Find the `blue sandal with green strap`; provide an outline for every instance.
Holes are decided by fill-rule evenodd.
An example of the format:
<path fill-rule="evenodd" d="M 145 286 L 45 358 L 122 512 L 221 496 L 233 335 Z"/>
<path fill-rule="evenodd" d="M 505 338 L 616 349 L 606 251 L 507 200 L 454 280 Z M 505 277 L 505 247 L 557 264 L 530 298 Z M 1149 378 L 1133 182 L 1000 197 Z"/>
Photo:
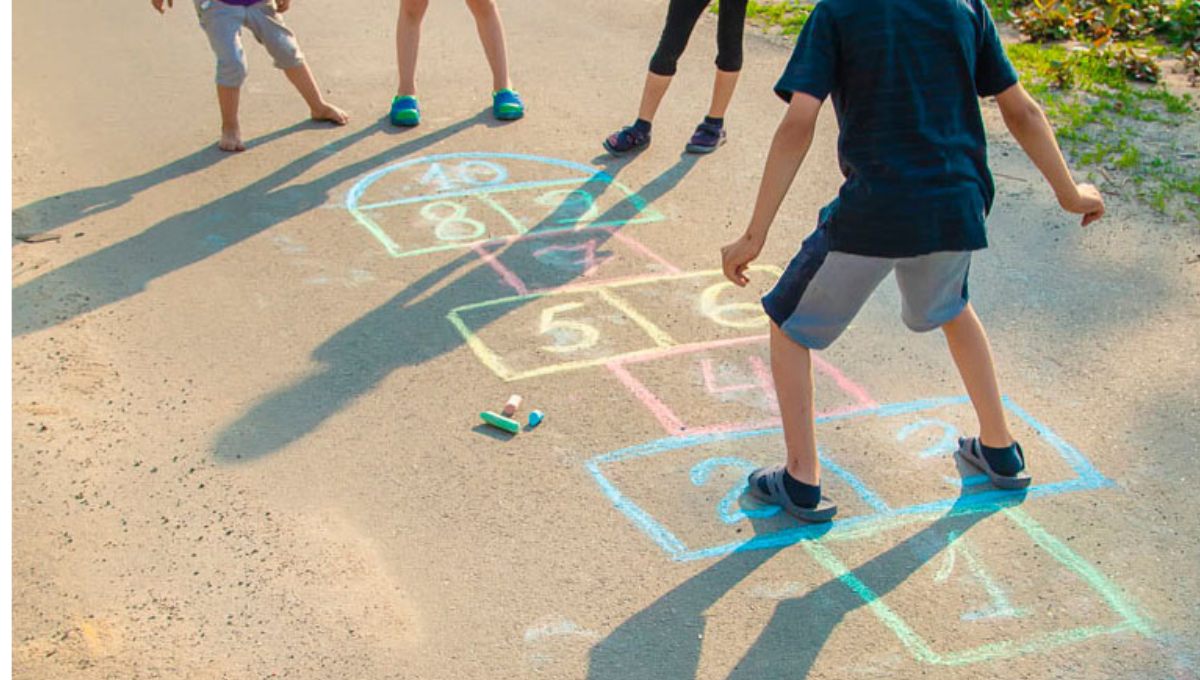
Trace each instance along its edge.
<path fill-rule="evenodd" d="M 503 120 L 514 120 L 522 118 L 525 112 L 525 107 L 518 93 L 511 89 L 504 89 L 493 93 L 493 114 L 496 119 Z"/>
<path fill-rule="evenodd" d="M 392 102 L 389 117 L 391 124 L 404 127 L 410 127 L 418 125 L 420 121 L 420 113 L 418 101 L 415 96 L 395 96 Z"/>

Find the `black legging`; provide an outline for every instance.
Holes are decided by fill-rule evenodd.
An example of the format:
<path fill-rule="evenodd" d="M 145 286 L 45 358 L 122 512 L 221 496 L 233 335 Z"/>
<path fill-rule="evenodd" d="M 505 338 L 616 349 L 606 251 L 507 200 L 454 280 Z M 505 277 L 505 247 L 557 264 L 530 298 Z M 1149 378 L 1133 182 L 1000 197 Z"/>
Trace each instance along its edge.
<path fill-rule="evenodd" d="M 664 29 L 658 47 L 651 61 L 649 70 L 657 75 L 671 76 L 675 74 L 678 59 L 683 52 L 696 23 L 711 0 L 671 0 Z M 748 0 L 720 0 L 717 37 L 718 53 L 715 64 L 719 70 L 730 72 L 740 71 L 742 64 L 742 51 L 743 31 Z"/>

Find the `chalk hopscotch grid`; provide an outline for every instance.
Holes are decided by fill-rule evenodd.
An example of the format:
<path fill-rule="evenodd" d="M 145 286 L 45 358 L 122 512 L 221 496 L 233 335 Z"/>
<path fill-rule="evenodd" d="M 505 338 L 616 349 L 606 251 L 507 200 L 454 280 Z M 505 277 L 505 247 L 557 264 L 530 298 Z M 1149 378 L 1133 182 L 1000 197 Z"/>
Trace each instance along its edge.
<path fill-rule="evenodd" d="M 664 275 L 640 275 L 607 281 L 567 285 L 543 292 L 504 297 L 458 307 L 450 311 L 446 318 L 455 327 L 483 364 L 505 381 L 514 381 L 608 364 L 613 361 L 649 360 L 679 348 L 710 346 L 710 341 L 695 343 L 678 343 L 663 330 L 614 293 L 612 289 L 663 282 L 669 282 L 722 275 L 720 269 Z M 503 304 L 520 304 L 542 298 L 570 294 L 595 294 L 627 316 L 655 342 L 654 347 L 595 358 L 559 363 L 523 371 L 514 371 L 471 329 L 462 316 L 465 312 Z M 751 265 L 750 271 L 765 272 L 780 276 L 783 270 L 773 265 Z"/>
<path fill-rule="evenodd" d="M 917 660 L 928 664 L 953 666 L 990 661 L 1029 653 L 1038 652 L 1104 635 L 1126 632 L 1135 632 L 1151 638 L 1154 633 L 1150 625 L 1138 612 L 1134 605 L 1109 578 L 1047 531 L 1019 507 L 999 507 L 1000 513 L 1027 534 L 1036 545 L 1077 576 L 1098 595 L 1119 619 L 1115 624 L 1081 626 L 1036 634 L 1024 640 L 1003 640 L 982 645 L 971 649 L 939 653 L 876 593 L 862 581 L 820 540 L 805 541 L 800 545 L 814 560 L 859 596 L 876 618 L 893 632 L 908 652 Z M 950 516 L 988 511 L 986 506 L 951 510 Z M 844 540 L 849 537 L 843 536 L 835 540 Z"/>
<path fill-rule="evenodd" d="M 825 524 L 810 524 L 704 549 L 691 549 L 605 478 L 603 465 L 652 456 L 669 451 L 712 443 L 781 433 L 781 428 L 675 436 L 597 456 L 584 464 L 609 500 L 676 562 L 686 562 L 713 558 L 736 552 L 800 545 L 813 559 L 857 594 L 871 612 L 896 635 L 908 652 L 921 662 L 940 665 L 963 665 L 1049 649 L 1103 635 L 1132 631 L 1151 637 L 1152 629 L 1136 608 L 1106 576 L 1051 534 L 1015 505 L 1027 499 L 1114 486 L 1112 481 L 1102 476 L 1080 452 L 1009 399 L 1005 396 L 1003 405 L 1033 428 L 1068 464 L 1079 477 L 1071 480 L 1033 486 L 1023 492 L 992 490 L 894 510 L 857 477 L 822 455 L 822 464 L 852 487 L 876 513 Z M 942 517 L 998 511 L 1026 532 L 1035 544 L 1084 581 L 1120 619 L 1116 624 L 1088 626 L 1050 632 L 1024 641 L 1004 640 L 967 650 L 944 653 L 937 652 L 830 551 L 824 544 L 866 538 L 891 529 Z M 947 397 L 878 406 L 815 418 L 820 423 L 864 417 L 886 417 L 969 403 L 968 397 Z"/>
<path fill-rule="evenodd" d="M 912 517 L 939 513 L 952 509 L 967 511 L 988 511 L 1021 495 L 1013 492 L 994 489 L 897 509 L 890 508 L 862 482 L 832 461 L 822 456 L 822 463 L 840 477 L 877 510 L 873 514 L 854 517 L 824 525 L 816 524 L 800 526 L 731 543 L 700 549 L 689 549 L 665 527 L 642 510 L 604 476 L 602 466 L 689 447 L 781 433 L 782 427 L 668 437 L 594 457 L 584 464 L 607 497 L 674 560 L 682 562 L 719 557 L 733 552 L 780 547 L 820 538 L 832 538 L 851 532 L 858 536 L 871 535 Z M 1114 483 L 1100 474 L 1083 455 L 1005 396 L 1003 405 L 1034 429 L 1068 464 L 1078 476 L 1073 479 L 1033 486 L 1024 491 L 1024 499 L 1111 487 Z M 967 396 L 928 399 L 891 404 L 817 417 L 818 424 L 865 417 L 887 417 L 930 410 L 947 406 L 970 403 Z"/>
<path fill-rule="evenodd" d="M 769 335 L 756 335 L 747 337 L 698 343 L 674 348 L 649 356 L 617 358 L 606 363 L 607 367 L 622 384 L 633 393 L 652 414 L 668 434 L 677 434 L 685 431 L 690 435 L 696 435 L 774 427 L 781 425 L 779 416 L 757 421 L 737 422 L 698 427 L 686 424 L 676 412 L 628 369 L 629 365 L 727 347 L 768 342 Z M 818 413 L 817 417 L 854 413 L 878 406 L 865 390 L 830 363 L 814 352 L 812 356 L 814 371 L 833 380 L 843 392 L 853 400 L 853 404 Z"/>
<path fill-rule="evenodd" d="M 345 207 L 358 222 L 381 243 L 390 256 L 397 258 L 411 257 L 454 249 L 465 249 L 488 244 L 510 241 L 528 233 L 537 235 L 575 231 L 585 228 L 610 227 L 659 222 L 665 219 L 661 212 L 649 205 L 633 191 L 618 182 L 609 174 L 581 164 L 552 158 L 521 154 L 491 153 L 452 153 L 422 157 L 391 165 L 366 175 L 352 186 L 346 196 Z M 575 185 L 580 186 L 597 182 L 614 187 L 622 193 L 619 202 L 627 201 L 639 216 L 631 219 L 595 221 L 558 227 L 539 228 L 536 232 L 527 232 L 507 211 L 497 210 L 518 234 L 454 242 L 406 250 L 391 238 L 370 213 L 391 207 L 465 197 L 489 198 L 493 194 L 508 193 L 527 190 Z M 468 160 L 501 159 L 527 161 L 569 169 L 581 173 L 580 177 L 499 184 L 485 184 L 464 189 L 413 196 L 367 204 L 360 202 L 366 190 L 386 175 L 413 166 L 451 160 Z"/>
<path fill-rule="evenodd" d="M 621 277 L 600 279 L 584 274 L 588 281 L 584 283 L 575 282 L 554 286 L 531 289 L 522 277 L 511 268 L 502 263 L 495 253 L 486 249 L 483 244 L 476 243 L 471 246 L 476 253 L 500 278 L 503 283 L 512 289 L 516 295 L 521 296 L 559 291 L 602 283 L 608 285 L 619 282 L 637 282 L 643 280 L 646 275 L 632 275 Z M 608 226 L 598 226 L 589 224 L 569 231 L 575 234 L 582 234 L 594 230 L 627 246 L 638 255 L 666 270 L 670 275 L 677 275 L 685 272 L 638 240 L 620 231 L 618 227 Z M 553 236 L 562 235 L 562 231 L 539 231 L 523 236 L 508 236 L 501 239 L 508 245 L 519 241 L 528 242 L 548 235 Z"/>

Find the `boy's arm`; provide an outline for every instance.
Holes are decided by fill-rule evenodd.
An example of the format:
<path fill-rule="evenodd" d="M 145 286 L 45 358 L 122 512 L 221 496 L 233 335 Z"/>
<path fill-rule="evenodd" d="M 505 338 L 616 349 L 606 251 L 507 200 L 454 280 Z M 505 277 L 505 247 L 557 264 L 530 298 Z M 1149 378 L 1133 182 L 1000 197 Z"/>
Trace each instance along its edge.
<path fill-rule="evenodd" d="M 165 13 L 164 6 L 164 0 L 151 0 L 151 3 L 155 10 L 157 10 L 160 14 Z M 166 5 L 173 8 L 173 0 L 165 0 Z"/>
<path fill-rule="evenodd" d="M 282 13 L 286 12 L 290 8 L 291 0 L 275 0 L 276 10 L 277 12 Z"/>
<path fill-rule="evenodd" d="M 1105 212 L 1104 202 L 1098 190 L 1090 184 L 1077 185 L 1072 177 L 1059 148 L 1049 123 L 1041 108 L 1028 94 L 1020 84 L 1016 84 L 995 96 L 1008 129 L 1052 187 L 1060 205 L 1069 212 L 1083 215 L 1081 225 L 1085 226 L 1099 219 Z"/>
<path fill-rule="evenodd" d="M 783 118 L 776 131 L 767 157 L 751 221 L 742 237 L 722 249 L 723 269 L 727 278 L 738 286 L 745 286 L 749 280 L 745 273 L 746 268 L 760 253 L 774 218 L 808 152 L 813 138 L 817 117 L 823 101 L 803 92 L 795 92 Z"/>

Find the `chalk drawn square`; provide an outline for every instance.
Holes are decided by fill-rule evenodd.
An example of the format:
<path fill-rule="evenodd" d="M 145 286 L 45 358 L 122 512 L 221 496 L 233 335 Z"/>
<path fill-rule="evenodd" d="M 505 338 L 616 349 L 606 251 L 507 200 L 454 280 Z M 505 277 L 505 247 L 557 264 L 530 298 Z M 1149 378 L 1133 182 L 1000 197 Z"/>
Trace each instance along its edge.
<path fill-rule="evenodd" d="M 602 365 L 613 360 L 653 356 L 662 351 L 686 345 L 678 337 L 703 336 L 703 326 L 720 328 L 719 334 L 738 338 L 762 333 L 761 324 L 742 323 L 754 317 L 750 305 L 760 310 L 755 291 L 739 289 L 722 293 L 720 303 L 713 303 L 705 294 L 723 274 L 718 270 L 649 276 L 588 285 L 570 286 L 541 293 L 508 297 L 456 307 L 446 316 L 482 363 L 504 380 L 516 380 Z M 684 298 L 681 309 L 662 309 L 661 301 L 681 290 L 691 290 L 695 299 Z M 778 267 L 754 266 L 753 272 L 778 275 Z M 709 316 L 717 316 L 727 324 L 722 327 Z M 719 304 L 715 312 L 710 304 Z"/>
<path fill-rule="evenodd" d="M 857 428 L 890 433 L 901 415 L 913 424 L 948 416 L 946 411 L 969 403 L 965 396 L 885 405 L 818 418 L 818 442 L 823 442 L 824 490 L 839 503 L 839 518 L 829 525 L 807 525 L 776 513 L 777 508 L 759 508 L 745 493 L 745 475 L 753 468 L 782 461 L 784 449 L 780 428 L 773 428 L 669 437 L 590 458 L 585 465 L 607 498 L 674 561 L 708 559 L 733 552 L 790 545 L 815 538 L 884 525 L 907 516 L 935 516 L 951 509 L 984 511 L 1018 500 L 1021 496 L 980 483 L 968 469 L 964 478 L 955 476 L 956 462 L 944 454 L 920 458 L 922 442 L 910 441 L 908 458 L 893 461 L 886 467 L 839 446 L 841 433 Z M 1080 453 L 1006 397 L 1005 408 L 1028 430 L 1024 445 L 1030 461 L 1035 483 L 1023 494 L 1026 499 L 1112 486 Z M 915 495 L 900 495 L 884 483 L 881 471 L 910 483 Z M 879 442 L 895 442 L 893 437 L 877 441 L 870 451 L 879 451 Z M 945 478 L 960 479 L 958 486 Z"/>
<path fill-rule="evenodd" d="M 500 285 L 507 287 L 516 295 L 547 292 L 573 286 L 609 283 L 642 277 L 681 274 L 681 270 L 634 238 L 615 227 L 587 227 L 569 231 L 535 232 L 497 242 L 475 245 L 475 251 L 497 274 Z"/>
<path fill-rule="evenodd" d="M 667 433 L 692 435 L 780 426 L 779 410 L 770 369 L 768 336 L 751 337 L 697 344 L 668 350 L 660 355 L 616 360 L 607 363 L 608 368 L 654 416 Z M 813 353 L 817 416 L 829 416 L 877 406 L 864 389 L 855 383 L 817 353 Z"/>
<path fill-rule="evenodd" d="M 961 513 L 953 509 L 933 521 L 913 515 L 804 543 L 802 548 L 833 576 L 848 587 L 916 660 L 930 664 L 954 666 L 1010 658 L 1087 640 L 1094 637 L 1130 631 L 1149 636 L 1152 630 L 1133 604 L 1109 578 L 1036 522 L 1023 508 L 999 506 L 988 511 L 978 506 Z M 1008 521 L 982 522 L 994 513 Z"/>
<path fill-rule="evenodd" d="M 677 345 L 686 346 L 766 334 L 769 330 L 769 319 L 762 308 L 761 297 L 772 288 L 783 272 L 777 267 L 770 265 L 753 265 L 748 269 L 751 282 L 746 288 L 739 288 L 727 280 L 721 270 L 699 271 L 660 279 L 652 286 L 632 286 L 621 290 L 622 297 L 668 332 Z"/>
<path fill-rule="evenodd" d="M 664 216 L 606 173 L 578 163 L 546 157 L 497 153 L 455 153 L 416 158 L 393 164 L 362 177 L 348 191 L 345 204 L 352 217 L 394 257 L 406 257 L 473 246 L 531 232 L 546 233 L 601 226 L 613 227 L 661 221 Z"/>

